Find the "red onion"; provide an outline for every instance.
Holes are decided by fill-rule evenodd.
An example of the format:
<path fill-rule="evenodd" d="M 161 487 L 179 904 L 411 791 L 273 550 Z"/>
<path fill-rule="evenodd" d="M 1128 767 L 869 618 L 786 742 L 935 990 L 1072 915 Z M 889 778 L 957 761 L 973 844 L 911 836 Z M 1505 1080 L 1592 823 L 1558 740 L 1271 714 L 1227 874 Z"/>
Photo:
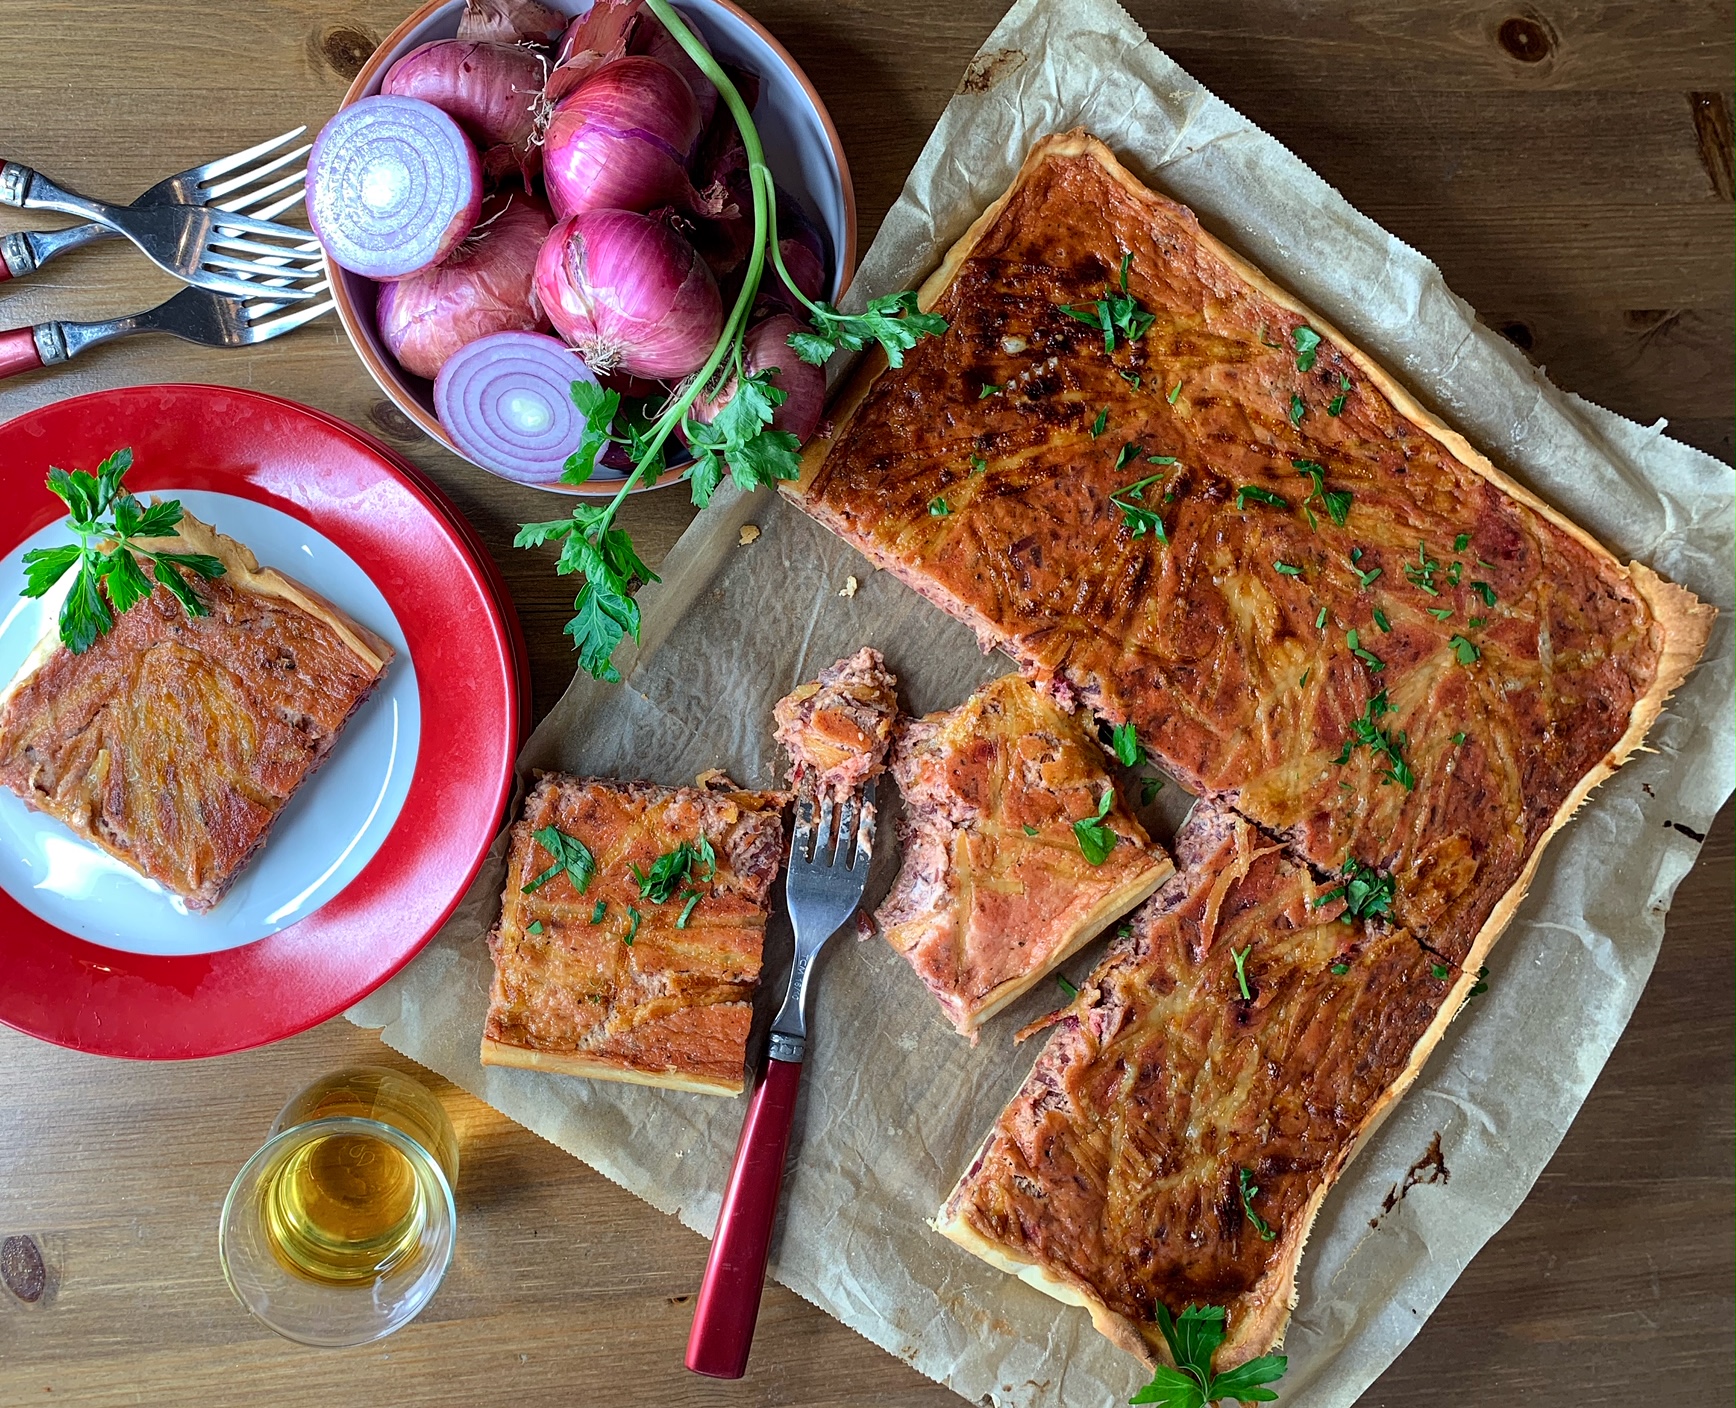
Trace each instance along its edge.
<path fill-rule="evenodd" d="M 486 202 L 484 216 L 470 236 L 443 262 L 381 287 L 376 316 L 381 338 L 405 372 L 432 379 L 456 350 L 476 340 L 505 331 L 528 331 L 538 327 L 542 319 L 533 301 L 532 284 L 537 257 L 553 221 L 540 202 L 521 194 Z"/>
<path fill-rule="evenodd" d="M 788 314 L 778 313 L 759 322 L 746 333 L 743 340 L 743 365 L 748 375 L 771 369 L 771 383 L 786 393 L 786 401 L 773 412 L 772 428 L 794 434 L 804 444 L 818 426 L 825 394 L 825 371 L 801 360 L 787 342 L 791 335 L 806 328 Z M 735 394 L 736 384 L 732 377 L 715 397 L 697 397 L 688 414 L 697 422 L 710 423 Z"/>
<path fill-rule="evenodd" d="M 545 88 L 545 100 L 557 103 L 600 68 L 626 55 L 630 36 L 641 10 L 643 0 L 597 0 L 588 10 L 574 19 L 563 36 L 556 54 L 556 61 Z"/>
<path fill-rule="evenodd" d="M 566 459 L 578 445 L 587 420 L 572 401 L 571 389 L 575 380 L 597 381 L 582 359 L 555 339 L 533 333 L 504 332 L 469 343 L 447 361 L 434 385 L 435 412 L 462 456 L 504 477 L 533 484 L 559 484 Z"/>
<path fill-rule="evenodd" d="M 568 25 L 565 16 L 535 0 L 467 0 L 458 23 L 457 38 L 463 41 L 511 44 L 523 41 L 538 44 L 552 44 Z"/>
<path fill-rule="evenodd" d="M 724 313 L 715 281 L 693 246 L 663 223 L 625 210 L 598 210 L 577 215 L 558 224 L 545 242 L 536 266 L 535 293 L 543 311 L 565 339 L 577 347 L 597 373 L 620 371 L 643 377 L 673 379 L 691 374 L 705 362 L 720 334 Z"/>
<path fill-rule="evenodd" d="M 710 122 L 719 104 L 718 90 L 663 24 L 650 11 L 642 11 L 632 31 L 628 45 L 628 54 L 647 56 L 665 64 L 681 77 L 693 94 L 700 114 L 702 127 Z M 710 47 L 694 26 L 694 35 L 709 52 Z"/>
<path fill-rule="evenodd" d="M 396 279 L 443 260 L 474 227 L 482 205 L 482 172 L 476 152 L 456 122 L 433 105 L 407 97 L 375 96 L 343 108 L 324 127 L 313 145 L 307 164 L 307 208 L 312 228 L 332 261 L 353 272 L 381 280 Z"/>
<path fill-rule="evenodd" d="M 536 173 L 541 153 L 536 144 L 536 109 L 547 72 L 546 63 L 529 49 L 513 44 L 466 42 L 456 39 L 436 41 L 418 47 L 392 65 L 382 83 L 382 94 L 426 100 L 456 120 L 482 153 L 485 170 L 496 179 L 516 165 L 529 181 Z"/>
<path fill-rule="evenodd" d="M 670 68 L 648 57 L 627 57 L 603 67 L 559 103 L 545 133 L 543 143 L 546 186 L 551 205 L 559 218 L 597 209 L 645 211 L 662 206 L 702 209 L 706 204 L 692 189 L 685 166 L 702 131 L 696 103 L 684 82 Z"/>

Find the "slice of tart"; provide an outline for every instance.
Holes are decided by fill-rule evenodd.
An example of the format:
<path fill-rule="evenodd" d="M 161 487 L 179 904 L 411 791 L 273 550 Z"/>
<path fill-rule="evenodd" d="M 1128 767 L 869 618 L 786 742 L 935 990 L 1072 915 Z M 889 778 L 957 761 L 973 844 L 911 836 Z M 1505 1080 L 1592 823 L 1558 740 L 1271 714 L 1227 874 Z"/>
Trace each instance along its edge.
<path fill-rule="evenodd" d="M 799 771 L 820 790 L 840 795 L 854 791 L 883 771 L 898 711 L 896 679 L 886 668 L 880 651 L 868 647 L 822 671 L 815 681 L 802 684 L 775 705 L 776 737 L 793 759 L 792 780 Z"/>
<path fill-rule="evenodd" d="M 1171 863 L 1120 799 L 1083 716 L 1071 716 L 1016 675 L 987 684 L 957 709 L 905 723 L 895 743 L 891 767 L 904 799 L 901 871 L 876 917 L 886 938 L 923 980 L 959 1033 L 973 1037 L 983 1022 L 1022 994 L 1112 922 L 1150 895 L 1173 871 Z"/>
<path fill-rule="evenodd" d="M 496 972 L 481 1044 L 481 1062 L 708 1093 L 735 1094 L 743 1090 L 747 1045 L 772 885 L 782 863 L 784 793 L 740 790 L 717 774 L 688 789 L 545 773 L 537 783 L 511 833 L 502 914 L 488 941 Z"/>
<path fill-rule="evenodd" d="M 1068 1304 L 1085 1307 L 1102 1334 L 1151 1362 L 1162 1349 L 1156 1307 L 1179 1314 L 1189 1305 L 1225 1307 L 1228 1333 L 1216 1366 L 1220 1371 L 1265 1352 L 1281 1339 L 1295 1295 L 1295 1273 L 1308 1231 L 1327 1191 L 1374 1127 L 1406 1090 L 1473 982 L 1425 951 L 1409 933 L 1375 922 L 1342 923 L 1344 901 L 1234 812 L 1201 802 L 1175 840 L 1180 871 L 1144 906 L 1062 1013 L 1031 1073 L 946 1203 L 936 1226 L 966 1249 Z"/>
<path fill-rule="evenodd" d="M 285 805 L 331 751 L 346 723 L 380 681 L 394 651 L 387 643 L 299 583 L 259 564 L 250 549 L 185 513 L 174 536 L 139 541 L 151 551 L 204 554 L 223 562 L 222 576 L 186 579 L 205 611 L 191 616 L 163 585 L 116 618 L 111 630 L 77 655 L 60 643 L 54 624 L 0 698 L 0 784 L 201 912 L 215 906 L 260 848 Z"/>

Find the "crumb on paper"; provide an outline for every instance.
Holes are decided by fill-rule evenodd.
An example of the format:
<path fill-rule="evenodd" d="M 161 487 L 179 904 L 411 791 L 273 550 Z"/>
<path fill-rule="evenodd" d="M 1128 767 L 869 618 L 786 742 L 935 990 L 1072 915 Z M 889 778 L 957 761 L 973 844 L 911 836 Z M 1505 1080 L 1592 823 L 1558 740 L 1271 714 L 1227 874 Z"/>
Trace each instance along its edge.
<path fill-rule="evenodd" d="M 761 536 L 761 531 L 758 526 L 750 523 L 741 526 L 737 545 L 744 546 L 751 544 Z"/>
<path fill-rule="evenodd" d="M 859 585 L 858 579 L 853 575 L 847 577 L 844 585 L 838 592 L 838 597 L 851 598 L 857 593 Z"/>

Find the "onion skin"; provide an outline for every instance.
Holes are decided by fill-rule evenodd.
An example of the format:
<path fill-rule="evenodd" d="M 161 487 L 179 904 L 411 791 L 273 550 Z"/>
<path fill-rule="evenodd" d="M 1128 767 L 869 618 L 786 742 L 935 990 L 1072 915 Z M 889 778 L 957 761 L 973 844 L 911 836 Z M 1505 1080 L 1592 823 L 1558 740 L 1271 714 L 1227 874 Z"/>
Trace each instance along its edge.
<path fill-rule="evenodd" d="M 546 192 L 558 219 L 601 208 L 642 212 L 667 205 L 699 210 L 705 204 L 694 191 L 685 168 L 701 133 L 698 108 L 688 87 L 674 71 L 653 59 L 627 56 L 601 68 L 557 105 L 542 140 Z"/>
<path fill-rule="evenodd" d="M 568 25 L 565 16 L 535 0 L 467 0 L 458 22 L 457 39 L 470 42 L 553 44 Z"/>
<path fill-rule="evenodd" d="M 819 424 L 825 395 L 825 370 L 802 361 L 787 342 L 790 335 L 807 329 L 789 314 L 778 313 L 762 320 L 747 331 L 743 340 L 743 364 L 748 376 L 771 369 L 771 384 L 787 393 L 785 402 L 775 410 L 770 428 L 794 434 L 800 443 L 806 443 Z M 697 397 L 688 413 L 695 422 L 710 423 L 734 396 L 736 384 L 732 377 L 715 397 Z"/>
<path fill-rule="evenodd" d="M 536 109 L 547 67 L 535 53 L 517 44 L 470 42 L 454 39 L 423 44 L 393 64 L 382 81 L 381 94 L 424 100 L 451 116 L 479 148 L 486 173 L 495 180 L 517 165 L 527 183 L 535 177 L 542 157 L 536 139 Z"/>
<path fill-rule="evenodd" d="M 718 90 L 702 72 L 664 25 L 650 11 L 642 11 L 632 30 L 627 52 L 632 55 L 642 55 L 664 63 L 681 77 L 694 97 L 700 114 L 702 128 L 710 123 L 720 101 Z M 694 35 L 709 52 L 710 46 L 695 26 Z"/>
<path fill-rule="evenodd" d="M 545 86 L 545 100 L 556 104 L 603 66 L 626 55 L 631 34 L 642 8 L 642 0 L 597 0 L 588 11 L 574 19 L 563 35 L 557 51 L 555 65 Z"/>
<path fill-rule="evenodd" d="M 711 352 L 723 327 L 723 306 L 714 278 L 691 244 L 664 223 L 630 211 L 602 210 L 582 213 L 557 223 L 544 244 L 536 265 L 535 293 L 539 306 L 561 336 L 580 351 L 589 366 L 600 376 L 615 372 L 657 379 L 677 379 L 698 370 Z"/>
<path fill-rule="evenodd" d="M 537 257 L 553 222 L 542 202 L 520 194 L 487 201 L 479 227 L 444 262 L 381 287 L 376 314 L 381 339 L 405 372 L 433 380 L 449 357 L 469 343 L 500 332 L 538 330 L 543 320 L 533 300 L 532 288 Z"/>

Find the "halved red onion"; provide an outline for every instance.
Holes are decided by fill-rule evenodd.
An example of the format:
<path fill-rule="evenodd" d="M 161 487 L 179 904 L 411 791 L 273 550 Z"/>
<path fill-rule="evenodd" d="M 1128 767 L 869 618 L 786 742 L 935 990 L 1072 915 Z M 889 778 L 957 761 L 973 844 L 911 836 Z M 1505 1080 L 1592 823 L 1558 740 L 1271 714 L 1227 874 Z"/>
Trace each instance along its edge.
<path fill-rule="evenodd" d="M 601 374 L 616 371 L 657 379 L 677 379 L 699 369 L 716 343 L 723 323 L 722 303 L 714 278 L 691 244 L 661 221 L 623 210 L 594 210 L 557 223 L 544 244 L 537 263 L 535 289 L 538 302 L 558 332 Z"/>
<path fill-rule="evenodd" d="M 521 193 L 492 197 L 485 203 L 483 220 L 445 261 L 381 286 L 375 315 L 383 342 L 406 372 L 433 379 L 449 357 L 466 344 L 499 332 L 535 330 L 542 321 L 532 291 L 535 263 L 553 221 L 542 202 Z"/>
<path fill-rule="evenodd" d="M 686 167 L 702 130 L 696 102 L 682 77 L 655 59 L 628 56 L 602 67 L 557 105 L 543 136 L 545 188 L 557 219 L 602 208 L 643 212 L 663 205 L 700 210 L 706 205 L 691 186 Z"/>
<path fill-rule="evenodd" d="M 597 382 L 581 357 L 556 339 L 534 333 L 504 332 L 468 344 L 447 360 L 434 384 L 435 412 L 461 455 L 501 476 L 529 484 L 559 484 L 566 459 L 577 449 L 587 421 L 574 403 L 570 389 L 575 381 Z"/>
<path fill-rule="evenodd" d="M 325 125 L 314 144 L 307 163 L 307 211 L 314 232 L 331 261 L 352 272 L 381 280 L 397 279 L 442 260 L 476 225 L 482 202 L 482 170 L 475 150 L 453 118 L 427 102 L 407 98 L 376 95 L 342 109 Z"/>
<path fill-rule="evenodd" d="M 536 112 L 547 71 L 546 62 L 529 48 L 513 43 L 468 42 L 450 38 L 421 45 L 392 64 L 381 84 L 382 94 L 419 99 L 433 104 L 458 122 L 477 147 L 490 178 L 498 179 L 517 165 L 528 183 L 540 168 Z"/>

